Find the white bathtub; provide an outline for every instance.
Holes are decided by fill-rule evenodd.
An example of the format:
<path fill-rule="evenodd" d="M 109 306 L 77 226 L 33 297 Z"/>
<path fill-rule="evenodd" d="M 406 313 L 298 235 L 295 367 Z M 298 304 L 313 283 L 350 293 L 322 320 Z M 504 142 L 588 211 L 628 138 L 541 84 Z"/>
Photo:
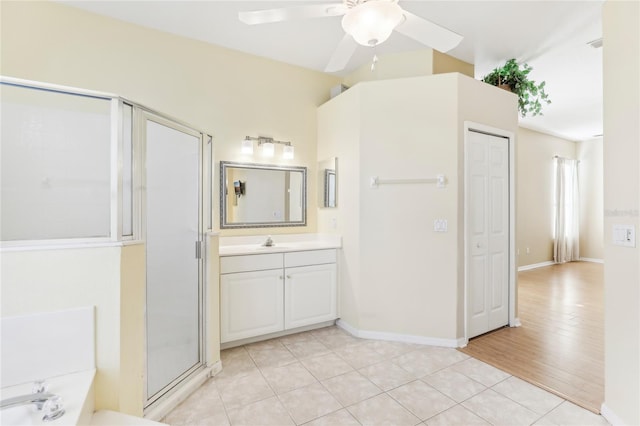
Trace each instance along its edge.
<path fill-rule="evenodd" d="M 94 410 L 93 382 L 96 370 L 83 371 L 45 379 L 47 386 L 47 392 L 54 394 L 62 398 L 62 404 L 65 410 L 65 414 L 56 420 L 48 421 L 42 421 L 43 411 L 38 411 L 34 404 L 9 408 L 0 410 L 0 425 L 22 426 L 39 425 L 59 426 L 64 425 L 90 425 Z M 29 382 L 7 387 L 1 389 L 1 396 L 3 400 L 12 397 L 32 393 L 33 383 Z"/>
<path fill-rule="evenodd" d="M 0 347 L 0 375 L 1 381 L 0 400 L 31 393 L 36 380 L 46 380 L 48 392 L 61 397 L 65 414 L 58 419 L 46 422 L 42 420 L 44 413 L 37 410 L 34 404 L 0 410 L 0 426 L 23 426 L 38 425 L 57 426 L 94 425 L 98 426 L 131 425 L 141 426 L 162 425 L 160 423 L 111 411 L 103 410 L 94 413 L 94 378 L 96 373 L 95 356 L 95 322 L 94 307 L 90 306 L 61 311 L 38 313 L 12 317 L 0 317 L 1 342 Z"/>

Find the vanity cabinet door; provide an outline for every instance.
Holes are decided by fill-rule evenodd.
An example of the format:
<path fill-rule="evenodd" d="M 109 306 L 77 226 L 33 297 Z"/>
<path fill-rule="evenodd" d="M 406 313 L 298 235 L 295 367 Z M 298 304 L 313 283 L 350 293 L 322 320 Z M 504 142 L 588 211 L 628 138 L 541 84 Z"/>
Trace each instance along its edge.
<path fill-rule="evenodd" d="M 330 264 L 285 268 L 285 299 L 284 322 L 287 329 L 333 320 L 337 318 L 337 281 L 336 264 Z"/>
<path fill-rule="evenodd" d="M 283 269 L 235 273 L 221 275 L 221 343 L 280 331 L 284 330 L 283 305 L 284 296 L 283 291 Z"/>

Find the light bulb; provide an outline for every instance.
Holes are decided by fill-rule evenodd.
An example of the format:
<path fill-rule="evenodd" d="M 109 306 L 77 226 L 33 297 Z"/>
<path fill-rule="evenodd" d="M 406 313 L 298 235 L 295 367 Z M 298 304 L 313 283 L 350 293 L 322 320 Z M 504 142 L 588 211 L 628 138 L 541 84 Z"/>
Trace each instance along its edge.
<path fill-rule="evenodd" d="M 357 43 L 366 46 L 374 46 L 383 42 L 388 39 L 395 27 L 402 21 L 403 15 L 402 10 L 395 1 L 381 0 L 371 0 L 360 4 L 347 11 L 342 20 L 343 29 L 354 38 Z"/>
<path fill-rule="evenodd" d="M 242 147 L 241 152 L 244 154 L 253 154 L 253 141 L 247 138 L 242 141 Z"/>
<path fill-rule="evenodd" d="M 275 149 L 274 148 L 274 144 L 270 142 L 266 142 L 262 143 L 262 152 L 263 156 L 268 157 L 273 157 Z"/>
<path fill-rule="evenodd" d="M 291 145 L 285 145 L 283 149 L 283 159 L 293 159 L 294 157 L 294 147 Z"/>

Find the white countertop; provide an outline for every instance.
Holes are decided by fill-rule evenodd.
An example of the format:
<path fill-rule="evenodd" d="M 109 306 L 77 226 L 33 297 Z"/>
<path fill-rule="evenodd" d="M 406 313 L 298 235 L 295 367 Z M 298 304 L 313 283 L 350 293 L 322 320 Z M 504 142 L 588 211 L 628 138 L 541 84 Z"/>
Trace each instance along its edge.
<path fill-rule="evenodd" d="M 264 235 L 255 236 L 223 237 L 220 238 L 219 254 L 221 257 L 228 256 L 259 254 L 274 253 L 341 248 L 341 237 L 338 235 L 326 234 L 280 234 L 270 236 L 275 244 L 270 247 L 261 246 L 268 236 Z"/>

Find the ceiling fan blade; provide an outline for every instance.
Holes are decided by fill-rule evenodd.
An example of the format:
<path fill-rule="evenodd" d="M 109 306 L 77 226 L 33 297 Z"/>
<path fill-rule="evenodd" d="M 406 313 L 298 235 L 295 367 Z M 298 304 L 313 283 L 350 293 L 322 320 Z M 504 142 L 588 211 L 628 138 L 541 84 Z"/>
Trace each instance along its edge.
<path fill-rule="evenodd" d="M 462 41 L 463 36 L 436 24 L 404 10 L 405 21 L 398 25 L 395 30 L 417 41 L 441 52 L 446 52 L 456 47 Z"/>
<path fill-rule="evenodd" d="M 347 9 L 345 5 L 341 3 L 328 3 L 324 4 L 317 4 L 264 10 L 252 11 L 245 11 L 239 12 L 239 19 L 246 24 L 250 25 L 279 22 L 284 21 L 302 19 L 316 18 L 342 15 L 346 13 Z"/>
<path fill-rule="evenodd" d="M 358 45 L 351 35 L 346 34 L 341 41 L 340 41 L 329 62 L 325 68 L 325 72 L 335 72 L 343 70 L 350 60 Z"/>

